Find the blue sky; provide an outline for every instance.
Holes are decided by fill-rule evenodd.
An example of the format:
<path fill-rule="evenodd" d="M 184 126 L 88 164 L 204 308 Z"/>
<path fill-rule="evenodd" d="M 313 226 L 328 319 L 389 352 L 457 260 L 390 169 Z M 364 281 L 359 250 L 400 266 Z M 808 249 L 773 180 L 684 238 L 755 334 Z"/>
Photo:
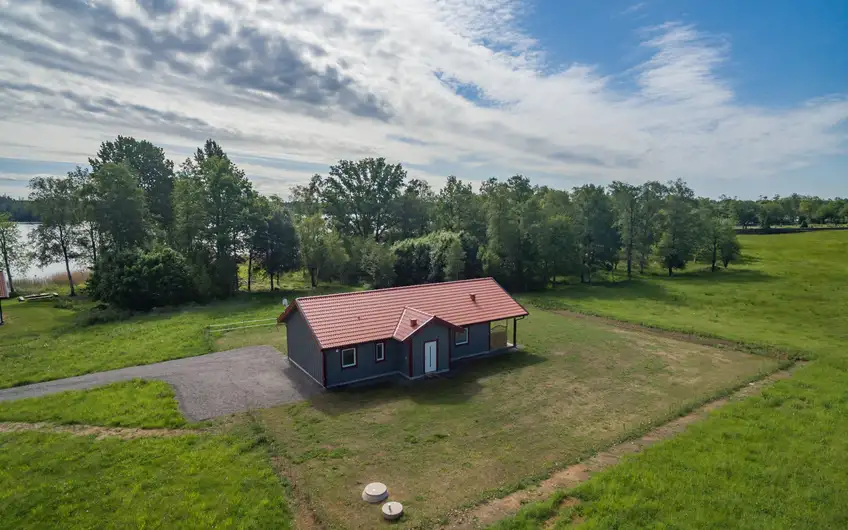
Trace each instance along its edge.
<path fill-rule="evenodd" d="M 207 137 L 215 137 L 240 164 L 261 191 L 282 194 L 339 159 L 380 155 L 404 163 L 411 174 L 439 187 L 449 173 L 474 182 L 523 172 L 538 183 L 563 188 L 589 183 L 685 178 L 699 194 L 751 196 L 797 193 L 848 196 L 848 2 L 655 0 L 635 1 L 545 0 L 301 0 L 297 2 L 242 0 L 0 0 L 0 41 L 6 60 L 0 70 L 0 194 L 25 195 L 27 179 L 40 174 L 62 174 L 95 152 L 99 142 L 122 134 L 151 139 L 179 162 Z"/>

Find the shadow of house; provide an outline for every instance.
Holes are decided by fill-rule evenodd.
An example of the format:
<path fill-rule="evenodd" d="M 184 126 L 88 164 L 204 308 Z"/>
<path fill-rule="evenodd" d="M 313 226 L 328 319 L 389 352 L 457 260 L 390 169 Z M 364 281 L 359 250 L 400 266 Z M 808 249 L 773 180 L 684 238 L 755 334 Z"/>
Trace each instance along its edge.
<path fill-rule="evenodd" d="M 359 386 L 355 385 L 335 388 L 316 395 L 310 400 L 311 406 L 323 413 L 334 416 L 371 408 L 395 401 L 408 399 L 420 404 L 443 405 L 451 405 L 463 403 L 471 399 L 485 387 L 480 381 L 492 376 L 521 369 L 547 361 L 545 357 L 518 349 L 499 354 L 457 361 L 452 366 L 451 371 L 418 381 L 410 381 L 399 378 Z M 313 387 L 317 387 L 314 382 L 310 381 Z"/>

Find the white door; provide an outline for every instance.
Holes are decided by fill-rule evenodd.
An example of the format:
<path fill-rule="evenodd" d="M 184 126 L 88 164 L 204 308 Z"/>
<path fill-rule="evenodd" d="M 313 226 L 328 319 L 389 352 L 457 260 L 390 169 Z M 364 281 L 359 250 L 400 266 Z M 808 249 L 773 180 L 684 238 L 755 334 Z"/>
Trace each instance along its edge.
<path fill-rule="evenodd" d="M 429 373 L 437 370 L 437 357 L 438 341 L 430 341 L 424 343 L 425 363 L 425 373 Z"/>

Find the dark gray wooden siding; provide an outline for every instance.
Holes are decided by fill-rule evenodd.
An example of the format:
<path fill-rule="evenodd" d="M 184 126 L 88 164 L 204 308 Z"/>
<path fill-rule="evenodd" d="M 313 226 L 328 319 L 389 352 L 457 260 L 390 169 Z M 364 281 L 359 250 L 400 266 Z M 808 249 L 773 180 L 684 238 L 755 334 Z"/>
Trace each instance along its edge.
<path fill-rule="evenodd" d="M 449 370 L 450 349 L 449 338 L 450 338 L 449 329 L 438 325 L 432 324 L 422 329 L 412 337 L 413 365 L 413 372 L 412 377 L 416 377 L 424 375 L 424 343 L 434 340 L 438 340 L 437 365 L 437 371 Z"/>
<path fill-rule="evenodd" d="M 395 341 L 391 339 L 385 341 L 385 360 L 381 362 L 376 361 L 375 341 L 356 345 L 357 353 L 357 366 L 348 368 L 341 368 L 341 350 L 346 348 L 334 348 L 325 350 L 327 371 L 327 383 L 328 387 L 393 373 L 401 370 L 406 360 L 406 356 L 401 345 Z"/>
<path fill-rule="evenodd" d="M 467 356 L 483 353 L 489 351 L 490 324 L 489 322 L 469 326 L 469 342 L 466 344 L 453 346 L 452 355 L 452 359 L 458 359 Z M 455 340 L 455 332 L 452 332 L 452 340 Z"/>
<path fill-rule="evenodd" d="M 322 353 L 305 319 L 299 310 L 294 310 L 286 322 L 287 346 L 289 359 L 298 365 L 323 385 L 323 358 Z"/>

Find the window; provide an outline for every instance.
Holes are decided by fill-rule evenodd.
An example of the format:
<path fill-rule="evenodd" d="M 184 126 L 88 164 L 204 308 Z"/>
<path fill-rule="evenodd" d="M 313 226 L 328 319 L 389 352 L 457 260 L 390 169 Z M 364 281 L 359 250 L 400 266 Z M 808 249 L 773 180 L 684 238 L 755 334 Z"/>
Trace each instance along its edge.
<path fill-rule="evenodd" d="M 341 350 L 341 364 L 342 368 L 346 368 L 355 367 L 357 364 L 357 355 L 356 348 L 347 348 Z"/>
<path fill-rule="evenodd" d="M 385 360 L 385 343 L 375 343 L 375 356 L 376 362 L 381 362 Z"/>
<path fill-rule="evenodd" d="M 461 331 L 456 332 L 455 341 L 455 345 L 463 345 L 469 343 L 469 329 L 466 327 Z"/>

